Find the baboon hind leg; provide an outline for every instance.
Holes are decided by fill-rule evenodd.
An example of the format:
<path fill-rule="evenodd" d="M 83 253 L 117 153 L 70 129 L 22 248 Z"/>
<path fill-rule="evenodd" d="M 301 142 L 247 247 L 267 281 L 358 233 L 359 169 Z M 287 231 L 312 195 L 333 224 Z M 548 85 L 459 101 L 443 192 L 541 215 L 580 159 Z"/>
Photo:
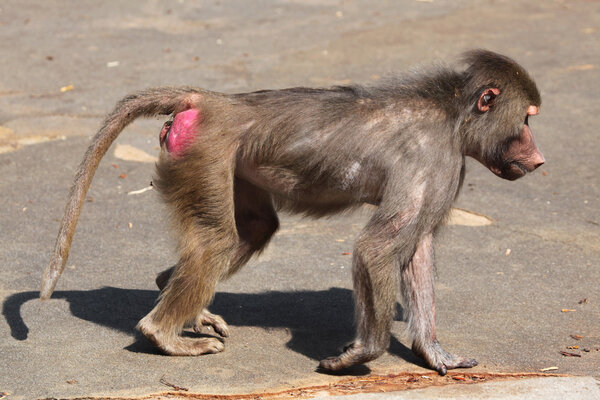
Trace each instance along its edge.
<path fill-rule="evenodd" d="M 214 332 L 223 337 L 229 337 L 229 329 L 227 324 L 221 316 L 211 313 L 207 308 L 203 308 L 191 323 L 191 326 L 196 333 L 209 333 L 208 329 L 212 328 Z M 156 283 L 158 287 L 162 292 L 168 284 L 169 280 L 177 266 L 177 264 L 157 274 Z"/>
<path fill-rule="evenodd" d="M 235 273 L 256 253 L 264 250 L 273 235 L 279 227 L 279 223 L 270 194 L 243 180 L 236 178 L 234 188 L 235 220 L 239 241 L 229 266 L 223 278 L 226 279 Z M 224 319 L 220 316 L 212 313 L 206 307 L 198 315 L 193 323 L 193 329 L 199 333 L 206 333 L 206 328 L 211 327 L 218 334 L 224 337 L 229 335 L 228 327 Z M 161 291 L 165 288 L 177 265 L 176 265 L 158 274 L 155 282 Z"/>
<path fill-rule="evenodd" d="M 279 221 L 273 203 L 271 195 L 267 192 L 241 179 L 236 178 L 234 187 L 235 197 L 235 220 L 239 241 L 235 254 L 224 278 L 228 278 L 237 272 L 254 255 L 264 250 L 272 237 L 279 227 Z"/>
<path fill-rule="evenodd" d="M 182 337 L 180 334 L 185 324 L 195 321 L 200 314 L 211 320 L 212 314 L 202 313 L 213 298 L 216 284 L 226 272 L 234 256 L 238 241 L 234 212 L 233 175 L 232 166 L 228 161 L 232 157 L 227 154 L 218 154 L 214 147 L 207 146 L 206 151 L 198 149 L 190 160 L 175 160 L 158 166 L 159 177 L 157 184 L 166 202 L 171 208 L 179 233 L 178 237 L 180 260 L 167 279 L 160 279 L 159 282 L 167 281 L 161 293 L 159 301 L 153 310 L 138 323 L 138 329 L 152 342 L 164 352 L 171 355 L 196 355 L 219 352 L 223 349 L 223 343 L 217 338 L 196 338 Z"/>

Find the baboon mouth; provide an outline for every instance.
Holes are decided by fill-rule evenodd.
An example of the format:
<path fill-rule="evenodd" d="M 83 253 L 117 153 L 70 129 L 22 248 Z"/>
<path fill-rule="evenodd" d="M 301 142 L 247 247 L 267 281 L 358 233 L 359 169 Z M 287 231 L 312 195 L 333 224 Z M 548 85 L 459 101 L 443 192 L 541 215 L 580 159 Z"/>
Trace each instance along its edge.
<path fill-rule="evenodd" d="M 494 166 L 488 167 L 492 172 L 499 177 L 509 180 L 515 180 L 525 175 L 528 171 L 524 165 L 517 161 L 512 161 L 505 164 L 504 168 L 492 167 Z"/>
<path fill-rule="evenodd" d="M 509 180 L 515 180 L 525 175 L 529 172 L 524 165 L 517 161 L 513 161 L 508 163 L 507 168 L 503 169 L 501 177 Z"/>
<path fill-rule="evenodd" d="M 517 167 L 515 168 L 519 170 L 523 173 L 523 175 L 529 172 L 531 172 L 526 166 L 521 163 L 517 161 L 514 161 L 509 164 L 513 167 Z"/>

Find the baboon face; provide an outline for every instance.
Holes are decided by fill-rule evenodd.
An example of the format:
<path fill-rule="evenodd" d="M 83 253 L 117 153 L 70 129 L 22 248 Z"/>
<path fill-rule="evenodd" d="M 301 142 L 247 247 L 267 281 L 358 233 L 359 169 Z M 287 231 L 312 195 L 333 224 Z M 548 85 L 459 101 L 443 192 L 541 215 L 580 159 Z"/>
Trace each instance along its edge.
<path fill-rule="evenodd" d="M 475 153 L 474 158 L 481 162 L 496 175 L 507 180 L 515 180 L 536 169 L 545 162 L 544 157 L 536 145 L 529 124 L 529 117 L 539 114 L 539 106 L 529 104 L 518 118 L 516 125 L 520 125 L 517 135 L 503 134 L 506 138 L 492 151 L 483 156 Z M 503 107 L 505 104 L 496 104 L 497 97 L 502 95 L 499 88 L 488 88 L 481 93 L 476 108 L 479 113 L 493 113 L 496 107 Z M 504 130 L 514 125 L 514 113 L 503 113 L 499 109 L 499 115 L 490 117 L 498 121 L 492 121 L 492 135 L 497 130 Z"/>
<path fill-rule="evenodd" d="M 515 180 L 534 170 L 544 164 L 545 160 L 543 155 L 537 147 L 534 140 L 532 132 L 529 126 L 529 116 L 536 115 L 539 111 L 538 107 L 532 105 L 528 107 L 519 138 L 511 139 L 506 143 L 505 149 L 497 163 L 489 166 L 490 170 L 499 177 L 509 180 Z"/>

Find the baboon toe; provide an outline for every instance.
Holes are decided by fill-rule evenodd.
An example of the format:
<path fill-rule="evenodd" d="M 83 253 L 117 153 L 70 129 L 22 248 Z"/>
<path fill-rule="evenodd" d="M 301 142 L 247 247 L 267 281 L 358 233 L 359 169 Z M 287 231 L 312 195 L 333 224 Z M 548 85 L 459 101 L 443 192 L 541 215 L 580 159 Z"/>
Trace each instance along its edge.
<path fill-rule="evenodd" d="M 459 368 L 470 368 L 479 364 L 475 359 L 470 359 L 446 352 L 437 341 L 435 341 L 424 346 L 419 346 L 413 345 L 413 352 L 423 358 L 430 367 L 438 372 L 442 376 L 446 375 L 448 370 Z"/>
<path fill-rule="evenodd" d="M 461 368 L 470 368 L 478 365 L 478 362 L 474 359 L 467 359 L 462 357 L 456 356 L 454 362 L 447 366 L 448 369 Z"/>
<path fill-rule="evenodd" d="M 334 371 L 338 370 L 345 367 L 344 366 L 342 360 L 338 357 L 328 357 L 328 358 L 321 360 L 319 364 L 319 367 L 325 369 L 325 370 Z"/>
<path fill-rule="evenodd" d="M 220 352 L 224 350 L 224 344 L 216 338 L 186 338 L 178 337 L 174 340 L 171 340 L 166 342 L 160 343 L 158 347 L 167 354 L 175 356 L 196 356 L 206 354 L 212 354 Z"/>
<path fill-rule="evenodd" d="M 200 339 L 190 339 L 197 343 L 193 344 L 197 353 L 192 355 L 211 354 L 218 353 L 224 350 L 224 344 L 219 340 L 215 338 L 204 338 Z"/>
<path fill-rule="evenodd" d="M 475 359 L 466 359 L 459 356 L 451 355 L 452 357 L 451 359 L 447 359 L 442 362 L 438 362 L 435 366 L 431 366 L 442 376 L 446 375 L 448 370 L 459 368 L 470 368 L 479 364 Z"/>
<path fill-rule="evenodd" d="M 194 331 L 198 333 L 206 333 L 206 328 L 211 327 L 218 334 L 223 337 L 229 337 L 229 329 L 227 324 L 221 316 L 211 313 L 205 308 L 197 317 L 193 326 Z"/>
<path fill-rule="evenodd" d="M 336 357 L 330 357 L 320 361 L 319 367 L 330 371 L 334 371 L 353 366 L 353 365 L 362 364 L 377 358 L 380 353 L 372 351 L 367 351 L 364 346 L 355 342 L 350 345 L 346 346 L 343 353 Z"/>

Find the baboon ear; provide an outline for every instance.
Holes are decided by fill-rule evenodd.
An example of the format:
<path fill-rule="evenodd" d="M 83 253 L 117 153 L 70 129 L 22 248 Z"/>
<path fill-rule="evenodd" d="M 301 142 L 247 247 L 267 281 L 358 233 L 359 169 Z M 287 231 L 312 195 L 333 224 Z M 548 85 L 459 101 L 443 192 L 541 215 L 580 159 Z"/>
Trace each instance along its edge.
<path fill-rule="evenodd" d="M 497 88 L 488 88 L 483 91 L 479 98 L 477 105 L 479 111 L 484 112 L 488 111 L 494 104 L 496 96 L 500 95 L 500 90 Z"/>

